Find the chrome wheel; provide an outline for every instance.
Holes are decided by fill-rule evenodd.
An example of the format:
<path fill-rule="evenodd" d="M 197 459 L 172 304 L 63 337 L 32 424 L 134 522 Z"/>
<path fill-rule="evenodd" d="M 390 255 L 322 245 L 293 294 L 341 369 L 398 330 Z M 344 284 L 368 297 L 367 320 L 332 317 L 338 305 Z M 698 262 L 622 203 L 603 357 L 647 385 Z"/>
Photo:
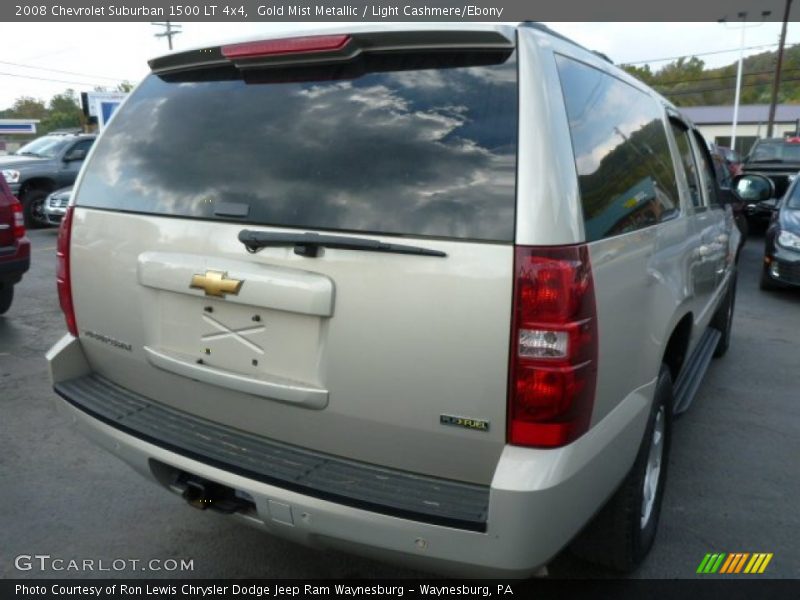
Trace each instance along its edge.
<path fill-rule="evenodd" d="M 665 430 L 665 409 L 663 405 L 659 407 L 655 419 L 645 471 L 643 486 L 640 526 L 643 530 L 650 520 L 658 493 L 658 488 L 660 480 L 661 466 L 664 448 Z"/>

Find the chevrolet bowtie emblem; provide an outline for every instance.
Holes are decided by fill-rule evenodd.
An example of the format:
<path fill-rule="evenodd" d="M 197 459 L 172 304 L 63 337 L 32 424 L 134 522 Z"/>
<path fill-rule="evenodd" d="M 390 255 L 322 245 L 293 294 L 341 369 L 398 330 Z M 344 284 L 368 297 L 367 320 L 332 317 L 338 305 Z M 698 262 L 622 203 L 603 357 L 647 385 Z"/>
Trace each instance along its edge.
<path fill-rule="evenodd" d="M 210 296 L 223 297 L 227 294 L 238 294 L 245 280 L 229 279 L 226 272 L 209 270 L 204 274 L 193 274 L 191 281 L 190 288 L 199 289 L 204 290 L 206 295 Z"/>

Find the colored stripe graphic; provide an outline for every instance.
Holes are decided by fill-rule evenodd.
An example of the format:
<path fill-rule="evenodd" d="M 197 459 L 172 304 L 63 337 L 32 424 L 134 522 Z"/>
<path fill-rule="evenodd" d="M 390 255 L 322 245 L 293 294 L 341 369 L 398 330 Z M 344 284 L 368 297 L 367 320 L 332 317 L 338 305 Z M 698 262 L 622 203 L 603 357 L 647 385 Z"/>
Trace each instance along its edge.
<path fill-rule="evenodd" d="M 765 558 L 758 571 L 759 574 L 764 572 L 767 566 L 771 560 L 773 556 L 773 553 L 768 553 Z"/>
<path fill-rule="evenodd" d="M 720 570 L 721 573 L 727 573 L 731 567 L 732 564 L 734 563 L 737 556 L 736 554 L 729 554 L 727 559 L 722 566 Z"/>
<path fill-rule="evenodd" d="M 731 573 L 739 573 L 744 566 L 745 562 L 750 555 L 749 553 L 739 553 L 739 559 L 734 567 L 731 568 Z"/>
<path fill-rule="evenodd" d="M 697 573 L 711 574 L 716 573 L 726 556 L 725 553 L 710 553 L 705 555 L 705 556 L 698 567 Z"/>
<path fill-rule="evenodd" d="M 765 572 L 767 566 L 773 557 L 773 553 L 738 553 L 707 553 L 695 571 L 699 574 L 738 574 L 742 573 L 747 574 L 760 574 Z"/>
<path fill-rule="evenodd" d="M 696 571 L 696 573 L 705 573 L 705 568 L 710 560 L 711 554 L 707 553 L 701 562 Z"/>

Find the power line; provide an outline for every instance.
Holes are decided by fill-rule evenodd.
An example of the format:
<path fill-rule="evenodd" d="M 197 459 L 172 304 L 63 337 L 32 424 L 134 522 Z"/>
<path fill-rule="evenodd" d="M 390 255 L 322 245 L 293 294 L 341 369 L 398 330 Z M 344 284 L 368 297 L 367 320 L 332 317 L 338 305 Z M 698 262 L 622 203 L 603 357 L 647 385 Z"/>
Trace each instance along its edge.
<path fill-rule="evenodd" d="M 48 68 L 35 66 L 0 60 L 0 64 L 45 71 L 73 75 L 95 78 L 96 79 L 105 79 L 115 81 L 125 81 L 121 79 L 102 76 L 70 71 Z"/>
<path fill-rule="evenodd" d="M 0 76 L 6 76 L 30 79 L 58 83 L 62 83 L 75 85 L 98 86 L 103 85 L 96 82 L 92 83 L 88 82 L 69 80 L 65 80 L 50 78 L 38 77 L 30 75 L 24 75 L 4 72 L 0 72 Z"/>
<path fill-rule="evenodd" d="M 738 52 L 741 48 L 734 48 L 736 49 L 721 50 L 690 54 L 686 55 L 669 57 L 636 61 L 630 61 L 619 64 L 621 66 L 634 65 L 658 62 L 663 62 L 677 60 L 684 58 L 690 58 L 700 56 L 704 56 L 727 53 Z M 771 44 L 767 44 L 751 46 L 743 48 L 747 50 L 773 47 L 777 47 L 779 43 L 773 43 Z M 794 46 L 800 44 L 800 42 L 795 42 L 791 44 Z"/>
<path fill-rule="evenodd" d="M 649 85 L 653 86 L 672 86 L 685 83 L 699 82 L 708 81 L 728 79 L 732 79 L 736 78 L 736 74 L 733 75 L 708 77 L 691 79 L 679 80 L 662 83 L 654 82 Z M 759 71 L 743 74 L 743 77 L 757 76 L 762 75 L 771 75 L 775 72 L 772 69 L 767 71 Z M 800 71 L 800 68 L 792 68 L 788 69 L 782 69 L 782 73 L 797 71 Z"/>
<path fill-rule="evenodd" d="M 735 87 L 719 87 L 717 88 L 711 88 L 679 91 L 675 92 L 661 91 L 660 94 L 668 96 L 699 94 L 722 91 L 733 91 Z M 768 85 L 769 82 L 756 83 L 742 84 L 742 87 L 750 87 L 760 85 Z M 800 82 L 800 78 L 794 78 L 792 79 L 783 79 L 783 82 Z"/>

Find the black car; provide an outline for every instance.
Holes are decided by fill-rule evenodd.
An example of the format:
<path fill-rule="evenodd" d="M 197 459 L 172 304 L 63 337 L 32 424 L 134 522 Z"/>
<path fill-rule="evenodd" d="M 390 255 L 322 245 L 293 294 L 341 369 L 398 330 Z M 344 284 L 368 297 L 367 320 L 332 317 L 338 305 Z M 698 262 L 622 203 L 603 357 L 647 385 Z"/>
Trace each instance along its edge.
<path fill-rule="evenodd" d="M 745 175 L 737 179 L 737 192 L 748 200 L 752 200 L 766 212 L 772 215 L 766 232 L 764 257 L 760 283 L 761 289 L 772 289 L 788 286 L 800 286 L 800 187 L 796 178 L 781 199 L 775 201 L 775 191 L 769 180 L 757 175 Z"/>
<path fill-rule="evenodd" d="M 29 228 L 47 226 L 48 222 L 44 213 L 44 204 L 48 194 L 56 190 L 73 184 L 95 138 L 93 134 L 50 134 L 34 140 L 24 146 L 13 155 L 0 157 L 0 171 L 8 184 L 12 193 L 18 197 L 23 206 L 25 221 Z"/>
<path fill-rule="evenodd" d="M 742 174 L 758 174 L 769 178 L 773 182 L 775 193 L 775 198 L 781 198 L 793 182 L 800 168 L 800 137 L 790 137 L 786 138 L 769 138 L 757 140 L 751 149 L 742 166 Z M 763 227 L 769 223 L 772 215 L 771 206 L 757 203 L 749 203 L 747 209 L 747 217 L 751 225 Z"/>

